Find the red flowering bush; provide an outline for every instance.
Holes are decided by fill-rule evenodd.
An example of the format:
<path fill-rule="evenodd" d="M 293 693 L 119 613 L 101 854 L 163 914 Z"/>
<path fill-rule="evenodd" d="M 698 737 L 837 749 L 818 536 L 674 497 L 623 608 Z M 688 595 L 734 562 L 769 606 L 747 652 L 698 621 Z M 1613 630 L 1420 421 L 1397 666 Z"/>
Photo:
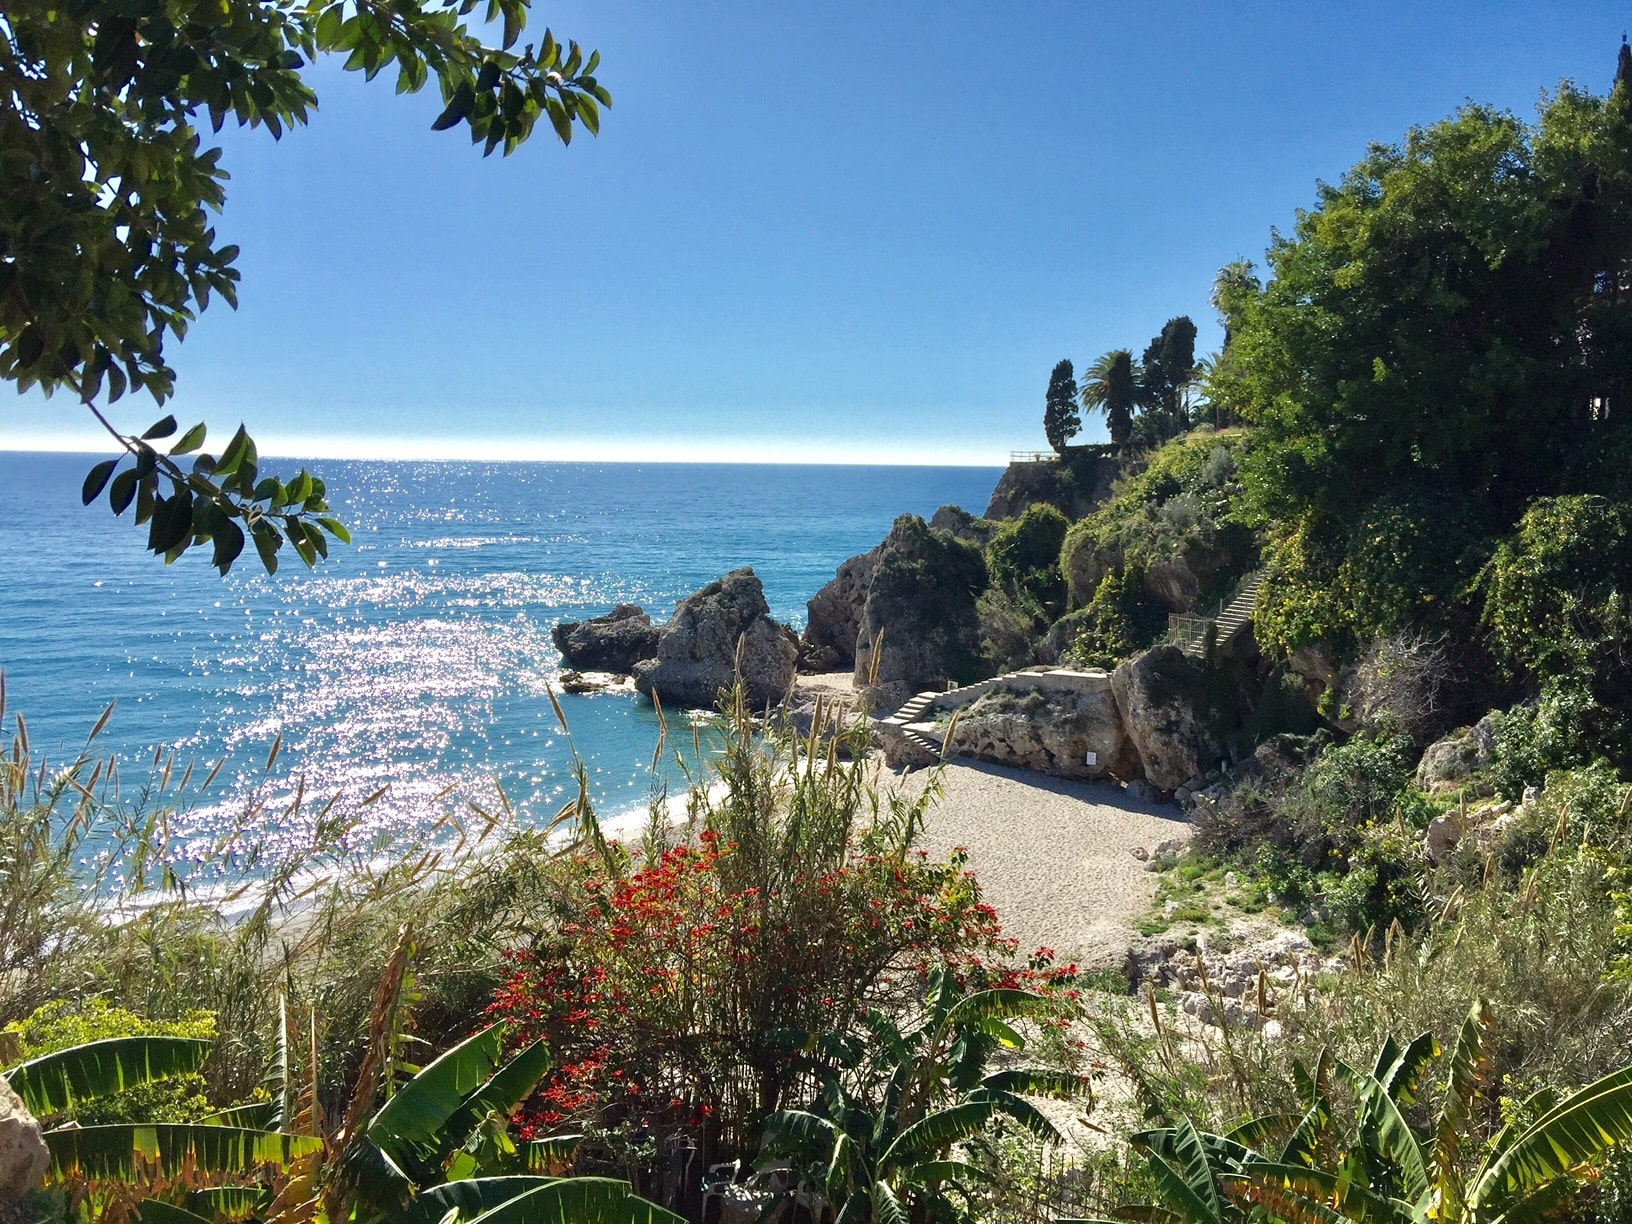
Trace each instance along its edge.
<path fill-rule="evenodd" d="M 556 1070 L 517 1118 L 524 1138 L 581 1125 L 654 1139 L 685 1130 L 700 1139 L 705 1157 L 752 1152 L 761 1119 L 811 1087 L 813 1045 L 822 1035 L 857 1033 L 866 1010 L 916 998 L 931 968 L 942 966 L 973 985 L 1053 986 L 1070 969 L 1054 969 L 1051 956 L 1019 966 L 960 851 L 939 862 L 912 848 L 935 792 L 932 786 L 913 799 L 879 794 L 861 741 L 843 755 L 818 720 L 809 737 L 759 732 L 739 704 L 731 708 L 715 788 L 693 793 L 691 834 L 672 846 L 652 837 L 641 855 L 604 841 L 586 809 L 583 844 L 566 862 L 567 880 L 546 933 L 510 956 L 513 971 L 490 1005 L 489 1018 L 507 1022 L 517 1043 L 544 1037 L 556 1054 Z"/>

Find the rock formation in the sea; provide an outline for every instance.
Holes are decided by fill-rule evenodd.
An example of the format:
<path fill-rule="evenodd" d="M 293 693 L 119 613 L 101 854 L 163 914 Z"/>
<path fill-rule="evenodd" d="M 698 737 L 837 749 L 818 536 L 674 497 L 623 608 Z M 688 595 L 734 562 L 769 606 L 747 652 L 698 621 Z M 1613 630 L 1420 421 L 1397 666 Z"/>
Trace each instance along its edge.
<path fill-rule="evenodd" d="M 1205 676 L 1199 664 L 1171 645 L 1160 645 L 1118 666 L 1112 676 L 1112 685 L 1122 722 L 1139 757 L 1144 778 L 1158 790 L 1172 791 L 1217 765 L 1224 752 L 1212 728 Z"/>
<path fill-rule="evenodd" d="M 662 631 L 641 607 L 631 604 L 619 604 L 609 614 L 582 622 L 562 621 L 551 630 L 551 637 L 567 665 L 581 671 L 631 673 L 637 663 L 655 656 Z"/>
<path fill-rule="evenodd" d="M 985 562 L 978 548 L 932 529 L 918 516 L 902 515 L 878 550 L 857 627 L 854 677 L 858 686 L 873 683 L 874 709 L 893 709 L 913 693 L 953 681 L 963 683 L 975 679 L 982 665 L 976 597 L 986 584 Z"/>
<path fill-rule="evenodd" d="M 1110 496 L 1112 483 L 1121 469 L 1117 460 L 1106 455 L 1072 452 L 1068 458 L 1010 464 L 999 480 L 984 516 L 988 521 L 1018 517 L 1034 504 L 1045 503 L 1053 505 L 1073 521 L 1086 516 Z"/>
<path fill-rule="evenodd" d="M 49 1167 L 49 1154 L 40 1126 L 16 1092 L 0 1078 L 0 1209 L 10 1207 L 41 1183 Z"/>
<path fill-rule="evenodd" d="M 1110 684 L 1104 680 L 1075 687 L 1021 687 L 1017 681 L 1000 684 L 962 711 L 952 732 L 952 750 L 982 759 L 1069 778 L 1098 780 L 1109 777 L 1130 780 L 1140 777 L 1140 760 L 1124 728 Z"/>
<path fill-rule="evenodd" d="M 649 696 L 655 693 L 666 705 L 699 708 L 713 708 L 721 691 L 733 683 L 740 651 L 741 671 L 749 702 L 758 709 L 782 700 L 793 681 L 798 650 L 794 633 L 771 619 L 760 579 L 750 567 L 732 572 L 682 600 L 670 621 L 661 630 L 654 657 L 636 663 L 633 669 L 637 689 Z"/>
<path fill-rule="evenodd" d="M 811 672 L 849 670 L 854 667 L 857 636 L 868 587 L 880 553 L 881 546 L 867 553 L 852 557 L 841 564 L 835 575 L 807 604 L 807 626 L 800 646 L 801 666 Z"/>

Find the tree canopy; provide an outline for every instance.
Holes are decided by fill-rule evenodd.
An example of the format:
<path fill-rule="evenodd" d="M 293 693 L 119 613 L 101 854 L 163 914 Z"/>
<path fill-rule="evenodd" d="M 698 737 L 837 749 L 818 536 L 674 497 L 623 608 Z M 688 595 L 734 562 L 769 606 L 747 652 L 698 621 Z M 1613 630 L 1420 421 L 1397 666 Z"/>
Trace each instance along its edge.
<path fill-rule="evenodd" d="M 1090 368 L 1081 385 L 1080 395 L 1084 410 L 1104 412 L 1111 442 L 1119 447 L 1127 444 L 1132 434 L 1134 412 L 1138 404 L 1141 372 L 1128 349 L 1118 349 L 1105 353 Z"/>
<path fill-rule="evenodd" d="M 1045 434 L 1052 449 L 1062 454 L 1070 438 L 1080 431 L 1081 424 L 1076 405 L 1077 389 L 1072 361 L 1063 359 L 1053 368 L 1046 394 L 1044 420 Z"/>
<path fill-rule="evenodd" d="M 222 451 L 183 461 L 204 444 L 204 426 L 187 430 L 166 452 L 154 444 L 179 432 L 171 417 L 137 437 L 114 428 L 102 408 L 139 389 L 163 404 L 176 383 L 165 349 L 216 296 L 236 305 L 238 248 L 220 241 L 209 220 L 226 200 L 221 152 L 206 136 L 230 122 L 272 133 L 306 123 L 318 100 L 304 76 L 319 55 L 336 55 L 369 78 L 395 68 L 397 92 L 417 92 L 434 78 L 444 103 L 433 129 L 464 128 L 485 153 L 513 151 L 543 118 L 564 143 L 579 125 L 594 134 L 610 96 L 594 76 L 600 57 L 550 33 L 523 45 L 529 0 L 223 0 L 16 0 L 0 16 L 0 373 L 23 390 L 67 390 L 94 413 L 134 464 L 115 477 L 115 463 L 98 465 L 84 485 L 87 504 L 106 490 L 116 514 L 135 504 L 152 550 L 172 560 L 191 545 L 214 542 L 214 563 L 225 573 L 250 535 L 269 570 L 284 539 L 310 564 L 326 551 L 325 535 L 345 536 L 328 512 L 322 482 L 304 472 L 289 481 L 261 477 L 254 442 L 242 428 Z"/>
<path fill-rule="evenodd" d="M 1624 84 L 1605 99 L 1565 84 L 1530 125 L 1492 108 L 1469 104 L 1451 119 L 1411 131 L 1399 146 L 1376 145 L 1337 185 L 1321 185 L 1318 207 L 1300 214 L 1292 236 L 1275 235 L 1264 285 L 1238 265 L 1226 270 L 1217 294 L 1229 339 L 1208 387 L 1217 406 L 1257 426 L 1244 477 L 1253 508 L 1271 530 L 1274 578 L 1259 617 L 1261 638 L 1286 650 L 1319 638 L 1364 639 L 1401 617 L 1418 623 L 1473 613 L 1469 584 L 1534 499 L 1574 492 L 1625 493 L 1632 370 L 1632 133 Z"/>

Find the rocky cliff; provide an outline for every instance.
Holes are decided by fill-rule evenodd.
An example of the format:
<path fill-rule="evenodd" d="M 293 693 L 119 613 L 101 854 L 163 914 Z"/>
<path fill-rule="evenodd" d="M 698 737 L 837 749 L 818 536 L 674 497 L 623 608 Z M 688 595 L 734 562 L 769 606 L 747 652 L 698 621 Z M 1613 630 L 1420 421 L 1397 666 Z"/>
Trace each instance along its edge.
<path fill-rule="evenodd" d="M 629 674 L 637 663 L 655 656 L 662 631 L 641 607 L 631 604 L 619 604 L 609 614 L 582 622 L 562 621 L 551 630 L 552 639 L 567 665 L 578 669 Z"/>

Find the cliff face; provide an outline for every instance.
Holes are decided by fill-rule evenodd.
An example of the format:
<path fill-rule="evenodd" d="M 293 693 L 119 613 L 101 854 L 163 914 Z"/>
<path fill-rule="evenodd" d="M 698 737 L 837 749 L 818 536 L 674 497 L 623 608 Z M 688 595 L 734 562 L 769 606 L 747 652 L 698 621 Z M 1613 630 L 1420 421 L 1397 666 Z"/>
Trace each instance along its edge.
<path fill-rule="evenodd" d="M 721 690 L 733 684 L 738 662 L 750 705 L 758 708 L 781 701 L 792 684 L 797 650 L 793 632 L 775 623 L 770 616 L 760 580 L 751 568 L 742 568 L 695 592 L 678 605 L 674 616 L 662 630 L 654 656 L 634 665 L 635 686 L 643 693 L 656 696 L 668 704 L 698 708 L 712 708 Z"/>
<path fill-rule="evenodd" d="M 1118 460 L 1094 451 L 1068 451 L 1067 457 L 1035 462 L 1011 463 L 999 480 L 984 517 L 993 520 L 1017 517 L 1034 504 L 1046 503 L 1054 506 L 1072 520 L 1083 518 L 1110 497 L 1112 483 L 1121 469 Z"/>

